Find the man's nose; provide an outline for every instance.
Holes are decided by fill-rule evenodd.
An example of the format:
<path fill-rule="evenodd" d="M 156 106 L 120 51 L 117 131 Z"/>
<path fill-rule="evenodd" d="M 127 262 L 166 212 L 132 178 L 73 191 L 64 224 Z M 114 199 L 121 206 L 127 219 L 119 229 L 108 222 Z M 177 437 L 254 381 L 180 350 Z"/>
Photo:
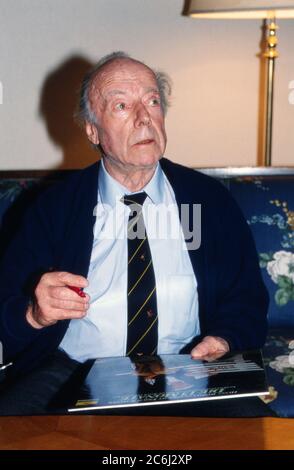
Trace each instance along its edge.
<path fill-rule="evenodd" d="M 135 126 L 138 127 L 142 126 L 143 125 L 150 126 L 151 122 L 151 119 L 148 111 L 144 105 L 143 104 L 139 104 L 136 109 L 135 122 Z"/>

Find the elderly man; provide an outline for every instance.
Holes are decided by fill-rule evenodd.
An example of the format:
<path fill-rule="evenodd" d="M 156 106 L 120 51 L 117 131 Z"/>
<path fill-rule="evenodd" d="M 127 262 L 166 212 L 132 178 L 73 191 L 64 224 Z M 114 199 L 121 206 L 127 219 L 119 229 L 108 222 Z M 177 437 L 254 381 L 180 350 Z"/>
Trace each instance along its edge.
<path fill-rule="evenodd" d="M 18 373 L 48 362 L 55 372 L 57 363 L 71 371 L 71 365 L 96 357 L 191 352 L 192 358 L 208 360 L 218 358 L 229 351 L 255 348 L 263 345 L 266 333 L 267 294 L 261 279 L 255 248 L 247 225 L 235 203 L 222 185 L 208 177 L 163 158 L 166 142 L 164 120 L 170 84 L 164 74 L 155 72 L 141 62 L 119 52 L 105 56 L 86 77 L 82 86 L 79 114 L 90 142 L 102 151 L 102 161 L 70 176 L 62 183 L 44 193 L 27 213 L 22 230 L 11 244 L 1 267 L 1 307 L 0 326 L 5 360 L 15 363 L 11 369 Z M 196 204 L 201 205 L 201 243 L 189 246 L 182 211 L 183 206 L 191 207 Z M 154 219 L 150 215 L 153 209 L 159 207 L 160 220 L 167 220 L 165 237 L 152 233 Z M 188 210 L 189 218 L 195 216 L 195 211 Z M 194 225 L 200 231 L 200 217 Z"/>

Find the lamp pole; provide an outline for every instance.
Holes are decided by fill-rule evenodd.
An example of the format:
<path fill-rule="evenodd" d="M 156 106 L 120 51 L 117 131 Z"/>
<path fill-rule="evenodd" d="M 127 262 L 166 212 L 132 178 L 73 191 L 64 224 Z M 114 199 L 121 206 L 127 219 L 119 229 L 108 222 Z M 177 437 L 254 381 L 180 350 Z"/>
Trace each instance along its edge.
<path fill-rule="evenodd" d="M 278 42 L 276 33 L 278 29 L 274 17 L 268 21 L 267 27 L 268 32 L 267 37 L 267 49 L 263 55 L 267 60 L 267 84 L 266 111 L 265 136 L 264 159 L 264 166 L 271 166 L 272 154 L 272 139 L 273 117 L 273 105 L 274 89 L 275 67 L 275 61 L 278 56 L 278 52 L 276 48 Z"/>

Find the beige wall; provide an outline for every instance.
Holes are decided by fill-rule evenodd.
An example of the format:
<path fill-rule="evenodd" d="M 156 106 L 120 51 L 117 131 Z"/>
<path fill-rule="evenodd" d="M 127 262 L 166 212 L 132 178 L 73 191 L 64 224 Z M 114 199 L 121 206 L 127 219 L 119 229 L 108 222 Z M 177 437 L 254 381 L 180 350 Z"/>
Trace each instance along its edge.
<path fill-rule="evenodd" d="M 92 61 L 113 50 L 124 50 L 153 66 L 167 71 L 173 79 L 174 89 L 172 105 L 167 117 L 168 145 L 166 155 L 175 161 L 194 166 L 251 165 L 257 164 L 258 103 L 259 85 L 259 62 L 257 56 L 261 34 L 259 21 L 221 21 L 193 20 L 180 15 L 184 0 L 0 0 L 0 103 L 0 165 L 0 169 L 27 169 L 68 168 L 85 166 L 96 158 L 80 131 L 73 124 L 71 118 L 75 90 L 82 75 Z M 280 57 L 277 63 L 277 74 L 275 100 L 273 165 L 294 165 L 294 20 L 280 21 L 279 41 Z"/>

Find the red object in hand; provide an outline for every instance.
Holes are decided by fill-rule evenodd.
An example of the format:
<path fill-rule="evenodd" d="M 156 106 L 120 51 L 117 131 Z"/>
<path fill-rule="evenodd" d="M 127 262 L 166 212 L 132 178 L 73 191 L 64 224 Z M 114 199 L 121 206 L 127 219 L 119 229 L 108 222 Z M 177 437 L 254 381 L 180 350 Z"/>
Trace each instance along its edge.
<path fill-rule="evenodd" d="M 81 297 L 85 298 L 86 296 L 86 295 L 83 291 L 83 289 L 75 286 L 69 285 L 67 285 L 67 287 L 75 292 Z"/>

